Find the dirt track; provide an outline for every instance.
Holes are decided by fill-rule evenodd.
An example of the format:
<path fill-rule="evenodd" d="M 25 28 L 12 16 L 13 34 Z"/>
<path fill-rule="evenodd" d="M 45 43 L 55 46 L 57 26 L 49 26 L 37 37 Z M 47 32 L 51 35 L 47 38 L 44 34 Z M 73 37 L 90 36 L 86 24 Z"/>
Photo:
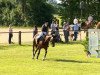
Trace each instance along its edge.
<path fill-rule="evenodd" d="M 22 42 L 31 42 L 33 38 L 32 37 L 33 33 L 22 33 Z M 8 33 L 0 33 L 0 43 L 8 43 Z M 14 32 L 19 32 L 20 31 L 25 32 L 32 31 L 32 29 L 23 29 L 19 28 L 18 30 L 18 28 L 14 28 L 13 31 Z M 12 41 L 17 43 L 18 41 L 18 33 L 14 33 L 13 36 L 13 37 Z M 85 38 L 86 32 L 85 34 L 83 30 L 81 33 L 81 38 L 79 33 L 78 40 L 83 39 Z M 0 32 L 8 32 L 8 29 L 6 28 L 0 28 Z M 61 29 L 60 32 L 61 30 L 60 34 L 62 34 L 64 34 L 63 33 Z M 63 35 L 61 37 L 63 41 L 64 39 Z"/>

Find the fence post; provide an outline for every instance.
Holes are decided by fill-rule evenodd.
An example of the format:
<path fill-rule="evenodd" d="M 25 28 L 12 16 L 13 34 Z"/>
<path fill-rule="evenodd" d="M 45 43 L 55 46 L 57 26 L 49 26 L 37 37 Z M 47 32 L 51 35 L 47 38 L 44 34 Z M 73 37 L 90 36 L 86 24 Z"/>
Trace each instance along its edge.
<path fill-rule="evenodd" d="M 21 44 L 21 31 L 19 31 L 19 37 L 18 42 L 20 46 Z"/>

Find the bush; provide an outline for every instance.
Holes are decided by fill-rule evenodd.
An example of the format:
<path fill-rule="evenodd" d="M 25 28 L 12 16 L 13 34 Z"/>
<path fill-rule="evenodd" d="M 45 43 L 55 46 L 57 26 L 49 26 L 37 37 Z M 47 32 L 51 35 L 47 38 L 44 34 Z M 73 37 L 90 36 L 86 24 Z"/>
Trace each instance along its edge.
<path fill-rule="evenodd" d="M 83 47 L 84 45 L 85 51 L 86 52 L 88 52 L 88 46 L 89 46 L 88 42 L 88 38 L 86 37 L 87 38 L 83 41 L 82 42 Z"/>

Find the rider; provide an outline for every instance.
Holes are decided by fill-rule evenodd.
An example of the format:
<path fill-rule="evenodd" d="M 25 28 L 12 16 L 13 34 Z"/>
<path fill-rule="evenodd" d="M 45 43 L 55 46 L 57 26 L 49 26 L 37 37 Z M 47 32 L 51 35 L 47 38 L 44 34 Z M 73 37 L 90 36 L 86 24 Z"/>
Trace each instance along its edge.
<path fill-rule="evenodd" d="M 64 22 L 63 29 L 65 41 L 67 44 L 69 41 L 69 35 L 70 27 L 68 22 L 66 22 L 68 23 Z"/>
<path fill-rule="evenodd" d="M 45 22 L 42 26 L 42 32 L 37 38 L 37 44 L 38 44 L 40 39 L 42 39 L 42 42 L 48 33 L 48 22 Z"/>

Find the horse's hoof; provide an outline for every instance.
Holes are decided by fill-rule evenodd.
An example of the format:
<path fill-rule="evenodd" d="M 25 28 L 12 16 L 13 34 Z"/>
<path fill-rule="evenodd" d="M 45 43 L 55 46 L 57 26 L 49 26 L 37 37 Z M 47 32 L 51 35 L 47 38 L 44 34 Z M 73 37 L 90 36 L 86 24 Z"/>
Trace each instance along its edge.
<path fill-rule="evenodd" d="M 34 58 L 35 57 L 31 58 L 34 59 Z"/>
<path fill-rule="evenodd" d="M 38 61 L 38 59 L 35 60 Z"/>
<path fill-rule="evenodd" d="M 45 61 L 45 59 L 42 60 Z"/>
<path fill-rule="evenodd" d="M 35 59 L 38 60 L 38 58 Z"/>
<path fill-rule="evenodd" d="M 89 54 L 87 54 L 87 57 L 91 57 L 91 55 Z"/>

